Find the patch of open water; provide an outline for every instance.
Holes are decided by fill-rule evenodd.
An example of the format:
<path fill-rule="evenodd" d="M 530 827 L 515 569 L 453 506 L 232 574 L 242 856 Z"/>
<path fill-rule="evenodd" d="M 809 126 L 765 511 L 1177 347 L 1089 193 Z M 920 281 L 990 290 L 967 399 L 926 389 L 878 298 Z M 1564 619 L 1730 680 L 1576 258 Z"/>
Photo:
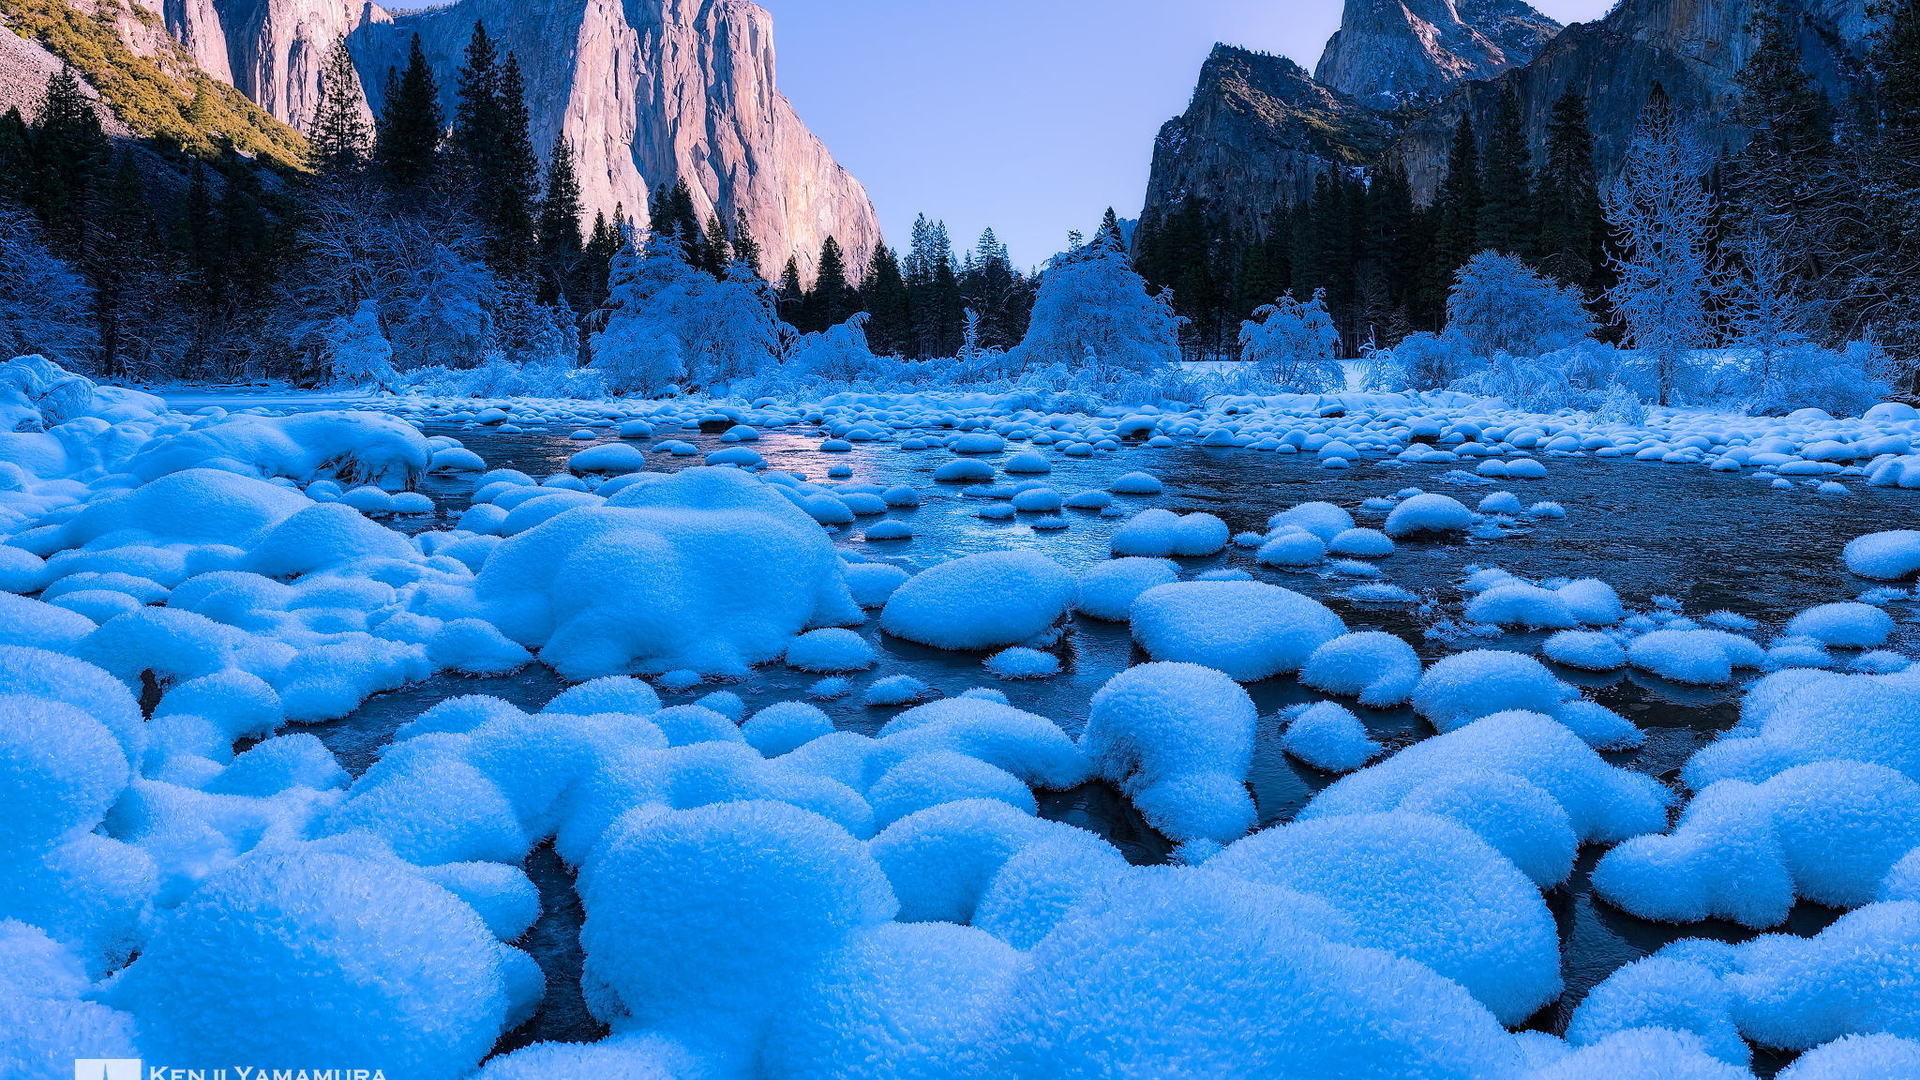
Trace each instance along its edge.
<path fill-rule="evenodd" d="M 1145 469 L 1166 483 L 1161 496 L 1117 498 L 1128 510 L 1153 506 L 1217 514 L 1235 531 L 1263 531 L 1269 514 L 1300 502 L 1323 499 L 1353 510 L 1360 524 L 1377 526 L 1381 517 L 1357 511 L 1361 500 L 1414 486 L 1451 495 L 1471 506 L 1492 490 L 1512 490 L 1526 503 L 1551 499 L 1567 509 L 1565 519 L 1517 522 L 1502 539 L 1406 540 L 1378 568 L 1421 599 L 1410 606 L 1358 603 L 1341 595 L 1356 579 L 1258 566 L 1244 548 L 1181 563 L 1189 573 L 1229 566 L 1317 598 L 1341 615 L 1351 630 L 1381 629 L 1404 637 L 1428 662 L 1468 647 L 1537 652 L 1543 633 L 1508 633 L 1489 639 L 1436 639 L 1427 629 L 1459 614 L 1466 566 L 1496 566 L 1527 578 L 1599 577 L 1613 584 L 1629 607 L 1645 608 L 1654 596 L 1673 597 L 1693 616 L 1722 608 L 1758 620 L 1762 641 L 1807 606 L 1851 598 L 1868 586 L 1841 567 L 1841 547 L 1861 533 L 1916 526 L 1920 492 L 1858 487 L 1847 497 L 1820 497 L 1805 488 L 1779 492 L 1745 474 L 1711 473 L 1698 466 L 1549 457 L 1547 478 L 1479 484 L 1445 478 L 1456 466 L 1404 466 L 1371 459 L 1350 470 L 1327 470 L 1297 456 L 1183 445 L 1168 449 L 1128 448 L 1080 459 L 1048 454 L 1055 471 L 1041 478 L 1065 495 L 1105 486 L 1120 473 Z M 977 516 L 982 501 L 930 475 L 951 456 L 941 449 L 907 453 L 888 443 L 856 443 L 850 453 L 821 453 L 818 432 L 769 431 L 751 445 L 774 467 L 817 481 L 912 485 L 925 501 L 918 509 L 889 511 L 914 529 L 911 541 L 866 542 L 867 517 L 834 534 L 844 550 L 913 570 L 977 551 L 1031 547 L 1076 570 L 1104 560 L 1118 519 L 1066 509 L 1067 530 L 1035 531 L 1027 514 L 995 522 Z M 880 663 L 865 679 L 908 673 L 948 696 L 982 684 L 996 686 L 1018 707 L 1046 716 L 1077 736 L 1094 692 L 1113 674 L 1144 660 L 1124 627 L 1075 615 L 1056 648 L 1062 673 L 1037 681 L 998 682 L 980 666 L 986 654 L 944 652 L 880 635 L 872 621 L 860 631 L 875 647 Z M 1546 895 L 1560 929 L 1566 995 L 1534 1017 L 1531 1026 L 1559 1033 L 1584 993 L 1619 967 L 1684 936 L 1740 941 L 1755 935 L 1729 922 L 1669 926 L 1631 917 L 1594 898 L 1586 878 L 1600 852 L 1589 847 L 1571 880 Z M 1555 672 L 1648 731 L 1646 746 L 1608 759 L 1672 783 L 1689 755 L 1736 721 L 1741 687 L 1689 688 L 1633 671 L 1599 675 L 1558 668 Z M 542 894 L 543 916 L 523 942 L 548 975 L 548 997 L 538 1017 L 502 1040 L 502 1050 L 545 1039 L 583 1042 L 605 1034 L 580 1002 L 579 907 L 568 871 L 545 845 L 527 865 Z M 356 775 L 371 763 L 400 723 L 446 697 L 483 692 L 535 709 L 564 687 L 550 671 L 538 665 L 515 675 L 481 679 L 444 676 L 372 699 L 348 718 L 311 728 Z M 1286 821 L 1335 777 L 1309 768 L 1279 751 L 1276 712 L 1285 705 L 1327 697 L 1283 676 L 1247 687 L 1262 713 L 1250 783 L 1263 825 Z M 1041 814 L 1096 831 L 1140 864 L 1166 860 L 1171 850 L 1117 791 L 1098 783 L 1040 798 Z M 563 470 L 570 455 L 597 442 L 570 439 L 567 427 L 507 434 L 486 428 L 426 428 L 459 439 L 494 467 L 517 468 L 539 478 Z M 727 686 L 750 710 L 801 697 L 817 678 L 775 664 Z M 469 502 L 474 474 L 436 474 L 421 486 L 440 506 L 435 518 L 396 521 L 408 529 L 447 528 Z M 1431 734 L 1409 709 L 1355 709 L 1374 737 L 1394 750 Z M 847 698 L 819 703 L 842 728 L 872 733 L 900 710 L 863 706 L 857 691 Z M 1895 649 L 1920 652 L 1920 626 L 1912 605 L 1896 605 Z M 1811 935 L 1841 913 L 1802 902 L 1785 930 Z M 710 451 L 723 446 L 714 430 L 662 432 Z M 649 453 L 649 470 L 675 472 L 700 458 Z M 661 695 L 668 705 L 692 701 L 715 687 Z M 1784 1060 L 1761 1054 L 1755 1064 L 1767 1075 Z M 833 465 L 850 466 L 852 477 L 828 480 Z"/>

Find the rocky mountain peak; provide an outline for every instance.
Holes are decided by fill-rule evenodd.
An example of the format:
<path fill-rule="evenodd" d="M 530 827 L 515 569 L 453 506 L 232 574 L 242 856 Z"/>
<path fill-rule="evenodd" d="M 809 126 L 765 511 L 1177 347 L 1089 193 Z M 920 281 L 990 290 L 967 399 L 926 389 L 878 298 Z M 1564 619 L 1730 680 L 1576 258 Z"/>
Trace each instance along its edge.
<path fill-rule="evenodd" d="M 1329 39 L 1315 73 L 1319 81 L 1374 107 L 1387 108 L 1439 96 L 1461 80 L 1486 79 L 1510 68 L 1529 63 L 1562 27 L 1520 0 L 1346 0 L 1340 29 Z"/>

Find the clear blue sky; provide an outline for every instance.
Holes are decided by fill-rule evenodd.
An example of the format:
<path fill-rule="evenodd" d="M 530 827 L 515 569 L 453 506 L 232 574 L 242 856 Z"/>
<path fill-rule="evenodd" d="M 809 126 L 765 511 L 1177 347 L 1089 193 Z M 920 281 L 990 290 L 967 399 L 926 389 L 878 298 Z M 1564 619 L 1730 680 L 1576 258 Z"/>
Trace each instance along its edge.
<path fill-rule="evenodd" d="M 774 14 L 780 83 L 804 119 L 871 192 L 891 244 L 901 245 L 917 211 L 946 221 L 957 246 L 966 247 L 990 224 L 1024 267 L 1058 251 L 1069 228 L 1091 230 L 1108 204 L 1124 216 L 1136 215 L 1145 187 L 1154 136 L 1162 122 L 1184 110 L 1201 63 L 1216 40 L 1287 55 L 1311 70 L 1341 14 L 1338 0 L 758 0 Z M 1535 0 L 1535 7 L 1563 22 L 1597 18 L 1612 0 Z"/>

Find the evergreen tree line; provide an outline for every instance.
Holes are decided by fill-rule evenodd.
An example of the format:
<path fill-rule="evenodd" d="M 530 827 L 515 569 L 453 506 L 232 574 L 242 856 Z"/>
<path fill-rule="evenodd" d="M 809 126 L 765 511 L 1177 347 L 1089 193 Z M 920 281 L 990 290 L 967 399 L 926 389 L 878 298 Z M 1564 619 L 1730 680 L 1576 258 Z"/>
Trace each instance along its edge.
<path fill-rule="evenodd" d="M 1308 200 L 1274 208 L 1257 229 L 1235 231 L 1202 199 L 1192 198 L 1143 219 L 1134 252 L 1140 272 L 1156 287 L 1171 290 L 1188 359 L 1234 356 L 1240 325 L 1260 306 L 1289 291 L 1304 298 L 1322 289 L 1346 354 L 1395 344 L 1411 332 L 1443 329 L 1448 291 L 1459 268 L 1483 250 L 1515 256 L 1586 296 L 1605 333 L 1617 333 L 1619 321 L 1608 305 L 1616 238 L 1607 217 L 1585 97 L 1573 89 L 1556 101 L 1541 145 L 1528 145 L 1518 95 L 1507 85 L 1494 105 L 1490 131 L 1476 131 L 1470 115 L 1458 121 L 1444 177 L 1430 205 L 1417 206 L 1399 163 L 1322 174 Z M 1832 343 L 1872 336 L 1894 352 L 1920 353 L 1920 1 L 1891 3 L 1846 101 L 1831 102 L 1803 66 L 1789 17 L 1773 6 L 1755 14 L 1756 50 L 1739 76 L 1737 102 L 1730 117 L 1746 141 L 1714 152 L 1702 180 L 1714 202 L 1714 253 L 1730 278 L 1762 269 L 1780 276 L 1774 286 L 1793 299 L 1792 321 L 1807 338 Z"/>
<path fill-rule="evenodd" d="M 1187 199 L 1169 213 L 1146 216 L 1136 243 L 1136 261 L 1149 283 L 1171 290 L 1176 312 L 1186 319 L 1181 343 L 1188 358 L 1222 358 L 1235 354 L 1240 326 L 1255 310 L 1288 292 L 1304 298 L 1321 290 L 1346 352 L 1370 343 L 1388 347 L 1413 331 L 1441 329 L 1454 271 L 1476 253 L 1487 249 L 1521 257 L 1596 295 L 1605 286 L 1604 222 L 1585 98 L 1573 91 L 1558 100 L 1538 168 L 1527 145 L 1517 96 L 1509 88 L 1499 101 L 1494 129 L 1482 139 L 1466 117 L 1456 129 L 1446 175 L 1430 205 L 1417 206 L 1406 171 L 1396 160 L 1368 170 L 1334 170 L 1320 175 L 1308 200 L 1274 208 L 1252 234 L 1236 235 L 1202 199 Z"/>
<path fill-rule="evenodd" d="M 777 288 L 780 318 L 803 333 L 819 333 L 858 313 L 866 313 L 865 334 L 875 353 L 924 360 L 956 356 L 969 344 L 978 348 L 1011 349 L 1026 336 L 1037 283 L 1016 267 L 992 229 L 987 227 L 967 255 L 957 258 L 944 224 L 921 215 L 915 222 L 906 259 L 884 244 L 877 244 L 863 270 L 849 266 L 848 257 L 833 236 L 824 240 L 816 265 L 816 280 L 811 288 L 803 287 L 796 259 L 788 260 Z M 974 313 L 972 341 L 968 342 L 968 312 Z"/>

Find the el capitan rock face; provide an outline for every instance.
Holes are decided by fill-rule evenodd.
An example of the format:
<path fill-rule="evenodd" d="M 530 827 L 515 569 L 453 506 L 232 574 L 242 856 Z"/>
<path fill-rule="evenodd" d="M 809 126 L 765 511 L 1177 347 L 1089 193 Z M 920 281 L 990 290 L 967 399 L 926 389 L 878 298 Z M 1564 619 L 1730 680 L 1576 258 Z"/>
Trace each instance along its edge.
<path fill-rule="evenodd" d="M 1486 78 L 1531 61 L 1561 27 L 1520 0 L 1347 0 L 1340 29 L 1329 39 L 1315 72 L 1316 80 L 1374 107 L 1387 108 L 1440 96 L 1461 80 Z"/>
<path fill-rule="evenodd" d="M 644 223 L 649 189 L 685 179 L 702 219 L 715 210 L 729 225 L 741 211 L 763 249 L 763 272 L 775 276 L 791 254 L 809 280 L 822 242 L 831 235 L 859 261 L 881 240 L 878 219 L 863 187 L 809 130 L 777 87 L 771 16 L 758 5 L 738 0 L 465 0 L 457 5 L 368 26 L 353 42 L 363 81 L 376 97 L 389 67 L 403 67 L 409 38 L 417 31 L 448 95 L 475 20 L 483 20 L 501 51 L 515 53 L 526 80 L 535 146 L 544 154 L 561 132 L 573 144 L 585 205 L 610 212 L 617 203 Z"/>
<path fill-rule="evenodd" d="M 771 15 L 748 0 L 464 0 L 449 7 L 396 16 L 364 0 L 144 0 L 207 71 L 230 82 L 277 117 L 304 127 L 318 103 L 318 73 L 328 48 L 345 34 L 374 109 L 388 69 L 403 66 L 410 36 L 418 32 L 451 108 L 456 71 L 475 22 L 483 20 L 500 50 L 516 54 L 525 78 L 535 146 L 543 155 L 562 133 L 573 145 L 585 204 L 610 215 L 617 203 L 643 224 L 649 190 L 685 179 L 702 218 L 714 211 L 730 223 L 742 211 L 763 251 L 763 272 L 774 275 L 792 254 L 809 280 L 820 245 L 829 234 L 861 261 L 880 239 L 878 219 L 864 189 L 804 124 L 776 85 Z"/>
<path fill-rule="evenodd" d="M 1311 195 L 1318 177 L 1334 166 L 1360 164 L 1386 147 L 1392 129 L 1369 109 L 1315 81 L 1294 62 L 1283 57 L 1219 45 L 1207 60 L 1188 111 L 1163 125 L 1157 139 L 1143 219 L 1162 213 L 1193 197 L 1204 199 L 1209 211 L 1224 216 L 1234 229 L 1258 228 L 1274 207 L 1293 204 Z"/>

